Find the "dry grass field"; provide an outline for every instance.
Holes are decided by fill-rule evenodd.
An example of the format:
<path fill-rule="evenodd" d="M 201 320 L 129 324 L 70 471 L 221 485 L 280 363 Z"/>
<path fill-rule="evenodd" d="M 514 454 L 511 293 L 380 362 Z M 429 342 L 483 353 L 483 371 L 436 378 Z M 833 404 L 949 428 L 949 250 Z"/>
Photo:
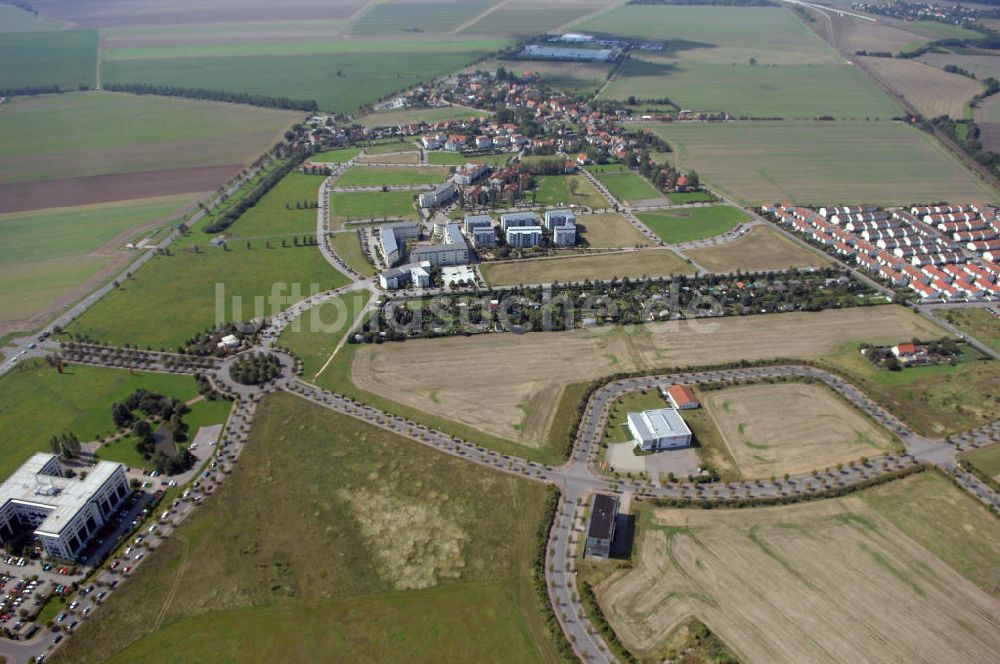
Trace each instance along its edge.
<path fill-rule="evenodd" d="M 551 258 L 517 260 L 498 263 L 487 263 L 480 266 L 481 273 L 488 283 L 494 286 L 579 281 L 620 277 L 664 276 L 678 274 L 694 274 L 694 269 L 674 252 L 666 249 L 649 250 Z"/>
<path fill-rule="evenodd" d="M 844 25 L 838 36 L 839 45 L 845 50 L 851 53 L 861 50 L 870 51 L 884 51 L 896 53 L 908 46 L 917 42 L 924 41 L 920 36 L 902 29 L 888 25 L 881 21 L 877 23 L 852 19 L 845 17 L 839 21 Z"/>
<path fill-rule="evenodd" d="M 978 82 L 967 77 L 946 72 L 941 69 L 910 59 L 884 58 L 863 58 L 864 64 L 874 75 L 916 107 L 921 114 L 927 117 L 936 117 L 942 115 L 949 115 L 954 118 L 962 117 L 965 103 L 975 95 L 983 90 L 983 86 Z"/>
<path fill-rule="evenodd" d="M 739 472 L 746 478 L 760 478 L 803 473 L 887 452 L 892 446 L 892 439 L 888 433 L 842 400 L 828 388 L 819 384 L 787 383 L 750 385 L 709 392 L 702 398 L 702 403 L 711 416 Z"/>
<path fill-rule="evenodd" d="M 648 324 L 629 328 L 595 328 L 570 331 L 414 340 L 399 344 L 358 346 L 352 367 L 352 381 L 357 387 L 400 403 L 525 445 L 538 446 L 544 442 L 561 395 L 566 385 L 594 379 L 617 372 L 779 357 L 812 359 L 835 352 L 851 342 L 893 343 L 914 337 L 935 338 L 944 335 L 941 329 L 899 306 L 881 307 Z M 517 358 L 516 369 L 506 360 Z"/>
<path fill-rule="evenodd" d="M 746 664 L 853 662 L 978 662 L 994 660 L 1000 646 L 1000 600 L 977 587 L 968 571 L 989 573 L 1000 560 L 1000 523 L 941 477 L 926 474 L 850 497 L 805 504 L 747 510 L 702 510 L 656 509 L 649 516 L 636 567 L 598 585 L 598 598 L 610 622 L 626 646 L 644 662 L 661 661 L 658 651 L 672 631 L 692 615 L 703 621 Z M 904 521 L 928 505 L 948 521 L 926 521 L 918 533 Z M 940 551 L 924 534 L 950 539 L 970 552 Z M 884 499 L 893 491 L 911 499 L 908 505 Z M 954 567 L 974 566 L 962 575 Z M 978 555 L 984 546 L 992 551 L 986 556 Z"/>
<path fill-rule="evenodd" d="M 589 247 L 594 249 L 627 248 L 641 246 L 649 246 L 650 242 L 639 230 L 619 214 L 615 213 L 607 214 L 582 214 L 577 216 L 577 230 L 588 243 Z"/>
<path fill-rule="evenodd" d="M 685 251 L 684 254 L 706 269 L 713 272 L 760 271 L 810 267 L 826 267 L 832 263 L 816 253 L 800 246 L 766 226 L 757 226 L 740 239 L 715 246 Z"/>

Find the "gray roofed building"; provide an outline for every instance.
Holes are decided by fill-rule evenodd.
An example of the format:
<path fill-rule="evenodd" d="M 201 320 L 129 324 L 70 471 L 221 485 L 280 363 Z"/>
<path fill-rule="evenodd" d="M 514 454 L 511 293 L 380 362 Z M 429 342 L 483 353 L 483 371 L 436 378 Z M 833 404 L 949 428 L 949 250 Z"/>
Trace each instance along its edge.
<path fill-rule="evenodd" d="M 501 231 L 506 232 L 511 227 L 534 226 L 539 225 L 535 212 L 518 212 L 502 214 L 500 218 Z"/>
<path fill-rule="evenodd" d="M 585 547 L 584 556 L 610 558 L 611 544 L 614 538 L 615 526 L 619 503 L 617 497 L 599 493 L 594 495 L 592 503 Z"/>
<path fill-rule="evenodd" d="M 659 409 L 627 413 L 627 425 L 636 444 L 646 451 L 654 451 L 682 447 L 690 444 L 692 433 L 677 410 L 672 408 Z"/>
<path fill-rule="evenodd" d="M 429 192 L 424 192 L 419 195 L 419 206 L 422 208 L 431 208 L 446 204 L 454 198 L 456 192 L 453 183 L 446 182 L 439 185 L 433 190 Z"/>

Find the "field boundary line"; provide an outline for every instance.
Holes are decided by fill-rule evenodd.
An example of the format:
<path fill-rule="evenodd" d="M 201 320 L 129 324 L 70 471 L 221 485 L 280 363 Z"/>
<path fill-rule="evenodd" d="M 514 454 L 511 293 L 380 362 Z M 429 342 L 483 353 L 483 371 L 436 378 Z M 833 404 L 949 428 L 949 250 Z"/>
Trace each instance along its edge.
<path fill-rule="evenodd" d="M 173 583 L 166 599 L 158 614 L 150 633 L 156 631 L 161 625 L 169 608 L 173 601 L 180 587 L 182 579 L 188 563 L 189 546 L 188 541 L 184 536 L 175 534 L 176 539 L 180 541 L 182 545 L 182 559 Z"/>
<path fill-rule="evenodd" d="M 363 318 L 375 304 L 378 298 L 371 298 L 367 304 L 362 309 L 353 321 L 350 327 L 346 330 L 344 335 L 329 357 L 320 369 L 313 375 L 313 380 L 317 379 L 327 368 L 341 349 L 346 343 L 349 336 Z"/>
<path fill-rule="evenodd" d="M 493 13 L 502 7 L 508 4 L 509 0 L 502 0 L 486 10 L 475 16 L 471 19 L 460 25 L 449 32 L 449 34 L 458 34 L 471 27 L 487 16 Z"/>

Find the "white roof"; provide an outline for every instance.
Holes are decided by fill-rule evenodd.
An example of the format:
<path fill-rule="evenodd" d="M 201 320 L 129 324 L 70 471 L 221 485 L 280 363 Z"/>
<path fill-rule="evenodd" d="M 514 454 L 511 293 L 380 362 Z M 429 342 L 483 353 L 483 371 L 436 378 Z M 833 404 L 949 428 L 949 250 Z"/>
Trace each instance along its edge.
<path fill-rule="evenodd" d="M 691 435 L 690 430 L 676 409 L 670 408 L 650 410 L 640 412 L 632 412 L 627 415 L 628 421 L 640 435 L 641 441 L 654 440 L 681 435 Z"/>
<path fill-rule="evenodd" d="M 0 487 L 0 507 L 10 502 L 25 504 L 51 510 L 43 522 L 36 528 L 36 532 L 57 535 L 90 500 L 97 491 L 121 468 L 123 464 L 101 461 L 88 471 L 86 478 L 67 478 L 43 474 L 42 469 L 56 457 L 52 454 L 36 453 L 13 473 Z"/>

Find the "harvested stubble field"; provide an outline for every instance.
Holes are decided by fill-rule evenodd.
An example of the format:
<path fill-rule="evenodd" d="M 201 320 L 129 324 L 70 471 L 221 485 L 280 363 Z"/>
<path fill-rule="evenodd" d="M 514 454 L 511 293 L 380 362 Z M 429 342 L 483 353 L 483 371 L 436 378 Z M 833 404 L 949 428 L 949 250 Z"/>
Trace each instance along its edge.
<path fill-rule="evenodd" d="M 480 271 L 487 282 L 493 286 L 569 282 L 620 277 L 666 276 L 680 274 L 693 274 L 695 269 L 672 251 L 665 248 L 624 252 L 616 252 L 591 255 L 519 260 L 480 264 Z"/>
<path fill-rule="evenodd" d="M 723 273 L 742 271 L 762 271 L 810 267 L 828 267 L 832 262 L 814 252 L 802 247 L 766 226 L 758 226 L 739 239 L 714 246 L 684 251 L 684 254 L 709 271 Z"/>
<path fill-rule="evenodd" d="M 919 113 L 930 118 L 948 114 L 954 118 L 962 118 L 966 101 L 983 90 L 982 84 L 965 76 L 949 73 L 942 70 L 911 59 L 883 58 L 862 58 L 865 67 L 892 89 L 903 97 L 916 108 Z"/>
<path fill-rule="evenodd" d="M 501 334 L 408 341 L 400 344 L 363 345 L 356 348 L 351 374 L 355 386 L 404 405 L 533 447 L 543 445 L 565 386 L 594 379 L 620 371 L 643 370 L 780 357 L 814 359 L 841 349 L 845 344 L 862 338 L 873 343 L 897 343 L 899 339 L 940 337 L 943 331 L 900 306 L 877 307 L 650 324 L 626 328 L 613 327 L 523 334 Z M 496 358 L 519 357 L 517 370 Z"/>
<path fill-rule="evenodd" d="M 746 663 L 896 662 L 987 661 L 1000 649 L 1000 600 L 976 586 L 1000 564 L 1000 524 L 982 507 L 938 475 L 927 473 L 852 496 L 804 504 L 748 510 L 716 510 L 650 509 L 635 569 L 611 577 L 598 587 L 599 602 L 621 640 L 645 662 L 658 661 L 657 652 L 672 631 L 692 615 L 700 619 Z"/>
<path fill-rule="evenodd" d="M 719 431 L 738 472 L 745 478 L 764 478 L 788 474 L 799 474 L 856 460 L 863 456 L 876 456 L 894 447 L 891 436 L 824 386 L 816 384 L 787 383 L 750 385 L 708 392 L 703 395 L 702 404 L 708 411 Z"/>
<path fill-rule="evenodd" d="M 748 205 L 784 199 L 808 205 L 819 202 L 896 204 L 904 205 L 916 200 L 996 200 L 997 194 L 979 181 L 921 130 L 898 123 L 874 122 L 830 122 L 796 123 L 755 122 L 747 123 L 657 125 L 653 129 L 675 147 L 673 162 L 685 169 L 694 169 L 716 189 Z"/>
<path fill-rule="evenodd" d="M 142 573 L 121 586 L 51 661 L 74 663 L 160 661 L 167 651 L 177 661 L 219 663 L 274 661 L 327 661 L 331 658 L 355 662 L 400 661 L 416 662 L 557 661 L 529 575 L 545 493 L 544 486 L 493 472 L 434 452 L 354 419 L 339 415 L 284 393 L 263 399 L 237 472 L 143 564 Z"/>
<path fill-rule="evenodd" d="M 587 241 L 589 248 L 594 249 L 641 247 L 650 246 L 650 241 L 634 226 L 618 213 L 581 214 L 576 216 L 577 230 L 579 235 Z"/>
<path fill-rule="evenodd" d="M 352 166 L 335 181 L 335 187 L 356 187 L 379 186 L 408 185 L 428 185 L 437 184 L 444 181 L 448 175 L 448 169 L 441 167 L 400 168 Z M 379 156 L 380 160 L 388 158 Z"/>
<path fill-rule="evenodd" d="M 5 286 L 0 295 L 0 336 L 12 330 L 30 330 L 42 324 L 46 317 L 89 292 L 135 257 L 124 247 L 140 229 L 153 227 L 175 219 L 194 202 L 191 197 L 183 196 L 120 202 L 116 204 L 40 210 L 30 212 L 0 215 L 0 244 L 6 248 L 0 259 L 0 279 Z"/>

